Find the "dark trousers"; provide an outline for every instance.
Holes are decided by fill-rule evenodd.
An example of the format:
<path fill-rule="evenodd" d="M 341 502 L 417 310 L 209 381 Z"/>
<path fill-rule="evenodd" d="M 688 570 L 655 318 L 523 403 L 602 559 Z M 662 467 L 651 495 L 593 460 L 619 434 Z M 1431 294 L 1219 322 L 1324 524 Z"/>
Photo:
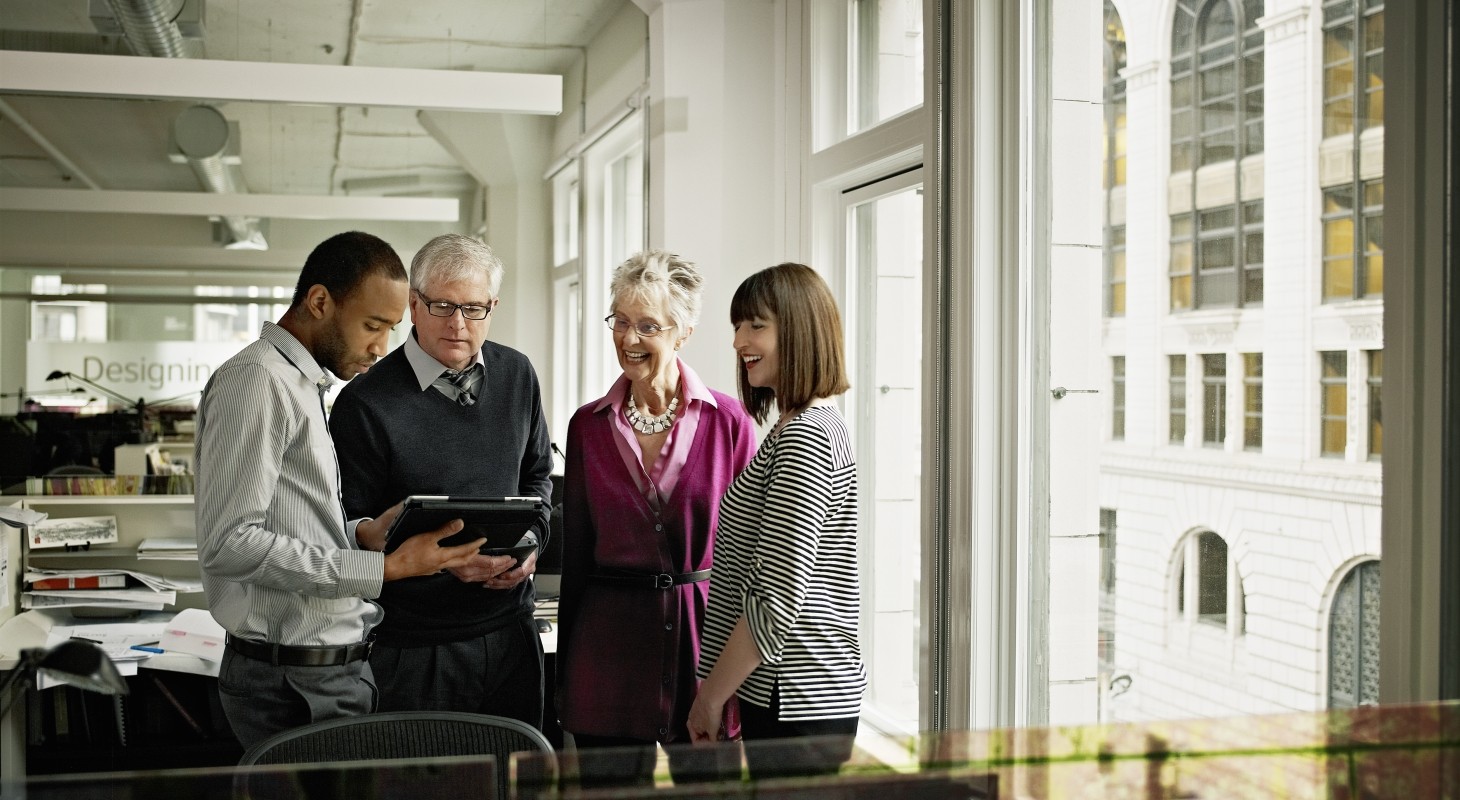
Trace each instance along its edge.
<path fill-rule="evenodd" d="M 780 709 L 779 685 L 773 692 L 769 709 L 740 698 L 741 728 L 747 766 L 752 780 L 782 777 L 828 775 L 836 774 L 840 768 L 851 756 L 859 718 L 854 717 L 801 721 L 781 721 L 777 719 Z"/>
<path fill-rule="evenodd" d="M 543 652 L 535 622 L 528 617 L 476 638 L 438 645 L 398 647 L 376 642 L 369 659 L 380 691 L 379 711 L 465 711 L 514 718 L 541 730 L 544 703 Z"/>
<path fill-rule="evenodd" d="M 341 666 L 277 666 L 240 655 L 231 649 L 225 649 L 221 660 L 218 688 L 221 705 L 236 737 L 246 750 L 279 732 L 326 720 L 368 714 L 375 710 L 377 692 L 370 665 L 364 660 Z"/>
<path fill-rule="evenodd" d="M 577 755 L 576 759 L 578 784 L 581 788 L 636 787 L 652 786 L 657 755 L 655 742 L 623 737 L 610 737 L 573 734 Z M 676 785 L 707 781 L 738 780 L 740 776 L 740 756 L 738 743 L 728 742 L 714 747 L 694 747 L 686 743 L 665 745 L 671 777 Z"/>

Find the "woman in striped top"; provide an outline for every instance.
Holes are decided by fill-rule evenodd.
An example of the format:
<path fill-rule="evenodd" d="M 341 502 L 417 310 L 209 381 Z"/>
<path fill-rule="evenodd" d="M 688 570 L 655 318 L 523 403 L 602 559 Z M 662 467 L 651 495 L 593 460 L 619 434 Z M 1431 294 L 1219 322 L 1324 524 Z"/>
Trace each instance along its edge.
<path fill-rule="evenodd" d="M 713 576 L 698 670 L 703 681 L 689 718 L 689 730 L 695 743 L 714 743 L 726 702 L 738 696 L 747 761 L 753 778 L 792 774 L 834 773 L 850 756 L 866 679 L 858 638 L 857 509 L 856 467 L 846 427 L 831 398 L 847 391 L 842 327 L 835 301 L 823 279 L 807 266 L 786 263 L 755 273 L 740 285 L 730 305 L 742 398 L 756 422 L 765 423 L 773 400 L 780 416 L 750 464 L 740 473 L 722 498 Z M 758 740 L 783 740 L 758 747 Z"/>

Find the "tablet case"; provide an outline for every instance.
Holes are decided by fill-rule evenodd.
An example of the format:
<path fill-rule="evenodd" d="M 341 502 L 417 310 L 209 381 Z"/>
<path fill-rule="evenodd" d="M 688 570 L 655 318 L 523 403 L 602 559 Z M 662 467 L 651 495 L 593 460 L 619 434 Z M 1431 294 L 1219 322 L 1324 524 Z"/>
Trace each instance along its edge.
<path fill-rule="evenodd" d="M 461 531 L 440 541 L 440 546 L 454 546 L 485 537 L 486 541 L 479 551 L 487 555 L 512 555 L 520 562 L 538 547 L 538 539 L 531 526 L 542 519 L 545 504 L 542 499 L 533 497 L 476 497 L 412 495 L 405 500 L 403 509 L 387 533 L 385 552 L 392 552 L 410 536 L 435 530 L 453 519 L 462 519 L 466 527 Z"/>

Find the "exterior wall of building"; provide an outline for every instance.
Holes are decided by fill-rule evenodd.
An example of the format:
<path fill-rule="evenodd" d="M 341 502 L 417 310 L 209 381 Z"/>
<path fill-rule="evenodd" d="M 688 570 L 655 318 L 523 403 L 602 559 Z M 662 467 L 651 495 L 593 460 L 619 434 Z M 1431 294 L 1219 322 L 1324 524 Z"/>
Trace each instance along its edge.
<path fill-rule="evenodd" d="M 1369 457 L 1366 352 L 1382 350 L 1382 298 L 1323 303 L 1320 162 L 1323 103 L 1322 4 L 1297 6 L 1272 0 L 1258 22 L 1265 34 L 1265 140 L 1262 154 L 1244 159 L 1239 183 L 1243 199 L 1264 198 L 1264 291 L 1261 305 L 1170 312 L 1168 264 L 1171 208 L 1192 190 L 1169 172 L 1171 3 L 1166 0 L 1127 0 L 1116 3 L 1126 29 L 1129 59 L 1127 68 L 1126 315 L 1105 318 L 1102 335 L 1104 359 L 1125 356 L 1125 436 L 1114 440 L 1108 402 L 1100 467 L 1099 504 L 1116 512 L 1114 648 L 1100 705 L 1105 720 L 1165 719 L 1320 709 L 1327 705 L 1329 611 L 1336 585 L 1356 562 L 1380 556 L 1381 465 Z M 1242 597 L 1240 621 L 1230 619 L 1225 627 L 1179 612 L 1184 540 L 1202 530 L 1223 538 L 1235 577 L 1227 586 Z M 1346 447 L 1341 455 L 1322 455 L 1320 354 L 1323 350 L 1346 353 Z M 1203 442 L 1202 358 L 1204 354 L 1226 355 L 1226 439 L 1219 443 Z M 1262 443 L 1259 449 L 1244 448 L 1243 353 L 1262 353 Z M 1170 441 L 1170 355 L 1186 355 L 1186 438 Z"/>

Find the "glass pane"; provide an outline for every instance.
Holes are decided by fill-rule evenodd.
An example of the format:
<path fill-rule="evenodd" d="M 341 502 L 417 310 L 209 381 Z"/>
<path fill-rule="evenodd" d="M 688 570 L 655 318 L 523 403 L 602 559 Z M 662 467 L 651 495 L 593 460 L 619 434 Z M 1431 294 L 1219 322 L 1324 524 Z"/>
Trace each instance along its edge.
<path fill-rule="evenodd" d="M 1231 269 L 1234 265 L 1233 254 L 1233 241 L 1229 238 L 1213 239 L 1200 242 L 1199 270 L 1206 272 Z"/>
<path fill-rule="evenodd" d="M 1382 49 L 1384 44 L 1384 13 L 1380 11 L 1366 17 L 1364 23 L 1364 37 L 1365 43 L 1364 47 L 1367 52 L 1371 52 Z"/>
<path fill-rule="evenodd" d="M 1341 420 L 1331 420 L 1325 419 L 1322 424 L 1322 452 L 1326 455 L 1334 455 L 1341 456 L 1345 453 L 1346 445 L 1346 423 Z"/>
<path fill-rule="evenodd" d="M 1353 191 L 1351 186 L 1343 186 L 1325 190 L 1324 195 L 1324 215 L 1351 211 L 1353 207 Z"/>
<path fill-rule="evenodd" d="M 1192 90 L 1194 77 L 1189 74 L 1172 80 L 1172 97 L 1171 102 L 1174 109 L 1192 105 L 1193 101 Z"/>
<path fill-rule="evenodd" d="M 1341 218 L 1327 221 L 1323 224 L 1324 234 L 1324 256 L 1342 256 L 1354 252 L 1354 222 L 1352 218 Z"/>
<path fill-rule="evenodd" d="M 1365 128 L 1379 127 L 1383 125 L 1384 115 L 1384 93 L 1382 89 L 1369 92 L 1367 99 L 1367 107 L 1365 117 Z"/>
<path fill-rule="evenodd" d="M 1262 303 L 1264 291 L 1263 286 L 1263 270 L 1249 268 L 1243 272 L 1243 301 L 1245 305 L 1253 305 Z"/>
<path fill-rule="evenodd" d="M 1201 143 L 1201 165 L 1220 163 L 1233 160 L 1235 156 L 1235 135 L 1231 133 L 1225 133 L 1204 138 Z"/>
<path fill-rule="evenodd" d="M 1206 45 L 1226 39 L 1234 37 L 1236 33 L 1233 8 L 1228 0 L 1215 0 L 1209 4 L 1204 17 L 1199 25 L 1198 38 L 1202 45 Z"/>
<path fill-rule="evenodd" d="M 1318 283 L 1329 301 L 1365 297 L 1369 254 L 1382 272 L 1382 227 L 1369 234 L 1368 217 L 1383 201 L 1345 173 L 1376 179 L 1383 165 L 1356 141 L 1324 143 L 1325 135 L 1352 134 L 1369 103 L 1370 41 L 1349 10 L 1344 31 L 1312 31 L 1313 62 L 1303 65 L 1305 45 L 1286 39 L 1270 59 L 1246 30 L 1258 18 L 1248 0 L 1186 3 L 1201 14 L 1203 50 L 1152 51 L 1173 78 L 1169 86 L 1133 86 L 1127 112 L 1129 164 L 1125 321 L 1103 320 L 1098 283 L 1054 280 L 1051 308 L 1070 309 L 1087 302 L 1092 321 L 1083 337 L 1051 337 L 1050 386 L 1072 385 L 1060 365 L 1125 358 L 1123 440 L 1103 439 L 1093 451 L 1050 437 L 1050 664 L 1078 661 L 1084 671 L 1049 669 L 1050 719 L 1063 721 L 1096 712 L 1107 723 L 1321 708 L 1329 697 L 1327 614 L 1333 589 L 1360 558 L 1375 556 L 1381 538 L 1373 498 L 1381 495 L 1381 463 L 1365 461 L 1382 431 L 1372 428 L 1361 360 L 1345 373 L 1347 352 L 1336 353 L 1337 371 L 1323 384 L 1319 348 L 1358 335 L 1357 351 L 1378 345 L 1347 324 L 1350 313 L 1367 321 L 1382 313 L 1377 299 L 1353 309 L 1322 305 L 1310 284 Z M 1182 172 L 1264 149 L 1270 154 L 1264 179 L 1248 168 L 1241 188 L 1261 190 L 1262 198 L 1220 193 L 1231 184 Z M 1113 602 L 1101 609 L 1097 533 L 1104 508 L 1119 521 L 1120 547 L 1113 549 Z M 1089 25 L 1082 71 L 1060 74 L 1069 47 L 1054 34 L 1051 79 L 1076 80 L 1099 68 L 1100 27 Z M 1098 123 L 1081 133 L 1057 127 L 1049 131 L 1051 150 L 1100 156 Z M 1237 10 L 1238 36 L 1216 39 L 1205 9 L 1223 3 Z M 1090 162 L 1086 209 L 1105 208 L 1098 162 Z M 1120 7 L 1129 25 L 1156 21 L 1160 4 Z M 1077 551 L 1063 538 L 1077 529 L 1086 537 L 1078 569 L 1058 560 Z M 1324 496 L 1296 492 L 1297 476 L 1324 483 Z M 1208 358 L 1227 348 L 1225 376 L 1208 375 Z M 1294 559 L 1315 575 L 1291 592 Z M 1184 84 L 1191 60 L 1202 66 L 1189 94 Z M 1099 396 L 1114 423 L 1113 385 Z M 1264 292 L 1267 263 L 1283 286 Z M 1054 224 L 1090 224 L 1055 210 Z M 1169 228 L 1145 215 L 1170 208 Z M 1180 38 L 1182 6 L 1177 4 L 1172 45 Z M 1213 533 L 1203 564 L 1199 534 Z M 1343 62 L 1340 77 L 1322 75 L 1333 62 Z M 1362 487 L 1367 499 L 1341 488 L 1348 481 Z M 1263 509 L 1261 521 L 1232 509 Z M 1290 11 L 1269 0 L 1262 14 Z M 1059 174 L 1061 191 L 1081 184 Z M 1209 476 L 1218 472 L 1234 479 L 1219 486 Z M 1133 64 L 1140 38 L 1130 27 Z M 1309 7 L 1331 11 L 1331 0 Z"/>
<path fill-rule="evenodd" d="M 1235 93 L 1236 87 L 1236 68 L 1234 64 L 1230 63 L 1223 65 L 1204 69 L 1201 74 L 1201 88 L 1203 101 Z"/>
<path fill-rule="evenodd" d="M 868 290 L 856 299 L 847 340 L 856 343 L 854 389 L 856 432 L 864 506 L 862 557 L 864 566 L 862 644 L 870 679 L 862 720 L 888 733 L 914 734 L 923 729 L 918 719 L 920 539 L 915 533 L 921 514 L 921 439 L 906 433 L 922 407 L 920 341 L 906 339 L 906 331 L 922 329 L 922 194 L 914 187 L 852 207 L 851 270 Z"/>
<path fill-rule="evenodd" d="M 854 69 L 850 91 L 853 111 L 851 133 L 864 130 L 923 102 L 922 4 L 914 0 L 854 0 L 851 13 L 852 48 Z"/>
<path fill-rule="evenodd" d="M 1328 299 L 1348 299 L 1354 297 L 1353 259 L 1348 257 L 1325 260 L 1323 270 L 1323 298 Z"/>
<path fill-rule="evenodd" d="M 1222 624 L 1226 623 L 1228 578 L 1227 547 L 1225 541 L 1215 533 L 1207 532 L 1200 535 L 1198 542 L 1198 559 L 1199 593 L 1198 616 L 1203 620 Z"/>
<path fill-rule="evenodd" d="M 1170 286 L 1170 306 L 1173 311 L 1188 309 L 1192 308 L 1192 280 L 1190 275 L 1171 277 Z"/>
<path fill-rule="evenodd" d="M 1353 56 L 1352 50 L 1354 38 L 1354 29 L 1352 24 L 1343 24 L 1327 29 L 1324 33 L 1323 56 L 1325 65 L 1351 60 Z"/>
<path fill-rule="evenodd" d="M 1354 103 L 1350 97 L 1325 104 L 1323 111 L 1324 121 L 1324 137 L 1333 136 L 1354 132 Z"/>
<path fill-rule="evenodd" d="M 1324 72 L 1324 95 L 1328 98 L 1346 97 L 1353 93 L 1354 81 L 1352 62 L 1345 62 L 1340 64 L 1326 68 Z"/>

